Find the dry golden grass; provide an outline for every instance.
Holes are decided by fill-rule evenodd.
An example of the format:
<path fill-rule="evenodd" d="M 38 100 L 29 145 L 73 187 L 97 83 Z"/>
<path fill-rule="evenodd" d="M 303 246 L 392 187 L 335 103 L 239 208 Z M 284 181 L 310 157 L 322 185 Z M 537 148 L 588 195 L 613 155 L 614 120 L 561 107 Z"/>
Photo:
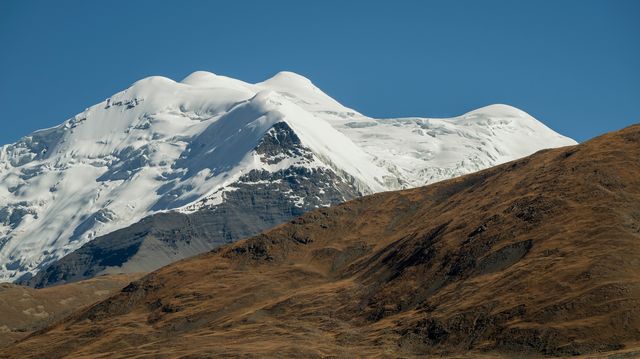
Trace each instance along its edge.
<path fill-rule="evenodd" d="M 102 300 L 119 291 L 132 280 L 140 277 L 141 275 L 132 274 L 130 275 L 117 275 L 103 276 L 80 282 L 42 289 L 38 289 L 6 283 L 0 284 L 0 348 L 4 347 L 17 340 L 26 336 L 35 330 L 41 329 L 61 319 L 77 310 Z"/>

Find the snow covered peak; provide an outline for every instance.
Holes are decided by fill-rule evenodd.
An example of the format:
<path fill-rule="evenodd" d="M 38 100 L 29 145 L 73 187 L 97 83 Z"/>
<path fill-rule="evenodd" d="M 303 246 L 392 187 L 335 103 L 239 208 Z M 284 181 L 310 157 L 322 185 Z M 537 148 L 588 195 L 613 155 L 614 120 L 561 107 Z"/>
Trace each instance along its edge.
<path fill-rule="evenodd" d="M 183 79 L 179 84 L 202 88 L 224 88 L 244 92 L 250 92 L 254 91 L 254 86 L 243 81 L 205 71 L 197 71 L 192 73 Z"/>
<path fill-rule="evenodd" d="M 373 119 L 343 106 L 302 76 L 289 72 L 282 72 L 263 82 L 254 84 L 198 70 L 179 82 L 160 76 L 152 76 L 136 82 L 130 87 L 91 107 L 56 127 L 36 132 L 13 144 L 0 147 L 0 280 L 13 280 L 22 275 L 33 272 L 101 235 L 129 225 L 150 214 L 187 207 L 195 203 L 219 203 L 238 181 L 252 171 L 272 173 L 287 169 L 302 176 L 315 171 L 328 174 L 351 192 L 362 194 L 419 186 L 471 172 L 524 156 L 543 148 L 575 144 L 572 140 L 558 134 L 522 111 L 506 105 L 493 105 L 450 119 L 407 118 L 401 119 Z M 290 130 L 306 153 L 297 157 L 264 159 L 256 150 L 261 142 L 266 154 L 274 149 L 261 139 L 277 125 Z M 306 193 L 294 193 L 302 200 Z M 288 154 L 303 153 L 293 149 Z"/>
<path fill-rule="evenodd" d="M 145 93 L 147 94 L 155 92 L 174 88 L 178 84 L 173 80 L 163 76 L 150 76 L 135 82 L 127 89 L 120 93 Z"/>
<path fill-rule="evenodd" d="M 509 105 L 503 104 L 490 104 L 492 105 L 485 106 L 469 112 L 463 115 L 462 117 L 481 116 L 509 117 L 522 117 L 533 118 L 527 113 L 515 107 Z"/>
<path fill-rule="evenodd" d="M 211 72 L 205 71 L 195 71 L 183 79 L 180 83 L 181 83 L 193 86 L 201 86 L 216 82 L 219 76 Z"/>
<path fill-rule="evenodd" d="M 515 143 L 510 144 L 509 147 L 518 148 L 522 148 L 526 152 L 534 152 L 539 144 L 536 138 L 539 133 L 548 133 L 550 137 L 557 141 L 563 141 L 567 138 L 556 133 L 534 117 L 524 111 L 512 106 L 503 104 L 495 104 L 483 107 L 467 113 L 459 118 L 459 123 L 464 125 L 478 128 L 496 126 L 506 126 L 512 129 L 526 134 L 531 137 L 527 142 L 519 145 Z M 510 141 L 510 137 L 506 136 L 504 141 Z"/>
<path fill-rule="evenodd" d="M 297 88 L 313 88 L 315 87 L 311 81 L 307 78 L 299 74 L 293 72 L 287 71 L 280 71 L 272 77 L 261 83 L 264 85 L 270 87 Z"/>
<path fill-rule="evenodd" d="M 329 96 L 313 84 L 310 80 L 303 76 L 292 72 L 282 71 L 265 81 L 256 84 L 257 87 L 274 90 L 282 94 L 290 100 L 308 111 L 314 112 L 345 113 L 356 114 L 354 110 L 347 108 Z"/>

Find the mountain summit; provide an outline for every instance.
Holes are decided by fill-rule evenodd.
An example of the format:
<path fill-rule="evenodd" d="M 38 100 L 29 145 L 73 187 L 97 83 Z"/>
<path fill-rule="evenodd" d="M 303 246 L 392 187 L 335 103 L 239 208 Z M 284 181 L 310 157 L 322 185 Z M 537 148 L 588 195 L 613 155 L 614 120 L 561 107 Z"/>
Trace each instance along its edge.
<path fill-rule="evenodd" d="M 574 141 L 556 133 L 524 112 L 506 105 L 492 105 L 452 119 L 407 118 L 393 119 L 373 119 L 341 105 L 302 76 L 289 72 L 282 72 L 261 83 L 253 84 L 199 70 L 179 82 L 160 76 L 146 78 L 53 128 L 37 131 L 15 143 L 0 147 L 0 282 L 27 278 L 56 260 L 98 237 L 128 226 L 154 213 L 173 211 L 188 213 L 221 205 L 241 195 L 253 198 L 236 213 L 252 213 L 257 203 L 281 211 L 256 227 L 260 229 L 311 209 L 335 204 L 361 195 L 419 186 L 475 171 L 528 155 L 543 148 L 571 145 Z M 260 199 L 268 193 L 273 197 L 276 190 L 278 198 L 266 204 Z"/>

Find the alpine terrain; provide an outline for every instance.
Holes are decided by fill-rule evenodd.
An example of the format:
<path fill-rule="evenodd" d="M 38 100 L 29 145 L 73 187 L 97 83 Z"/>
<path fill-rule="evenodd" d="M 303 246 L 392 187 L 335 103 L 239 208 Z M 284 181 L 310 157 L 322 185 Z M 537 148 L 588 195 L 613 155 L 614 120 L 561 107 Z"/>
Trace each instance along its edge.
<path fill-rule="evenodd" d="M 261 83 L 252 84 L 206 72 L 195 72 L 179 82 L 162 77 L 148 77 L 55 127 L 35 132 L 15 143 L 0 147 L 0 280 L 29 282 L 34 274 L 68 254 L 77 260 L 67 261 L 65 271 L 53 266 L 47 277 L 30 283 L 35 285 L 88 277 L 111 271 L 138 272 L 152 270 L 170 262 L 251 235 L 313 209 L 332 205 L 364 195 L 419 186 L 487 168 L 530 154 L 541 149 L 576 144 L 573 140 L 559 135 L 522 111 L 506 105 L 491 105 L 452 119 L 407 118 L 374 120 L 336 102 L 300 75 L 284 71 Z M 103 240 L 77 254 L 71 253 L 101 236 Z"/>
<path fill-rule="evenodd" d="M 370 195 L 333 207 L 314 210 L 264 233 L 167 266 L 127 285 L 117 294 L 33 334 L 3 351 L 0 358 L 108 358 L 309 357 L 400 357 L 511 358 L 583 356 L 593 358 L 632 358 L 640 356 L 640 124 L 574 146 L 541 151 L 531 156 L 468 175 L 418 188 Z"/>

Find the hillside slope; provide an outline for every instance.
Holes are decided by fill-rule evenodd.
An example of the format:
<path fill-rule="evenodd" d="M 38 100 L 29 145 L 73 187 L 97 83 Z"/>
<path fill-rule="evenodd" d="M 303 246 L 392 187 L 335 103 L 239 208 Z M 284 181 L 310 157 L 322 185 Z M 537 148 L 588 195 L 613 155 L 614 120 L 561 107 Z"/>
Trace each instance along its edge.
<path fill-rule="evenodd" d="M 468 353 L 570 355 L 606 352 L 637 344 L 640 337 L 640 280 L 637 269 L 640 252 L 640 124 L 572 147 L 538 152 L 532 156 L 480 172 L 421 188 L 372 195 L 331 208 L 314 211 L 264 234 L 167 266 L 129 285 L 118 294 L 8 349 L 1 357 L 79 357 L 103 354 L 110 357 L 199 355 L 360 356 L 409 356 L 431 354 L 454 355 Z"/>
<path fill-rule="evenodd" d="M 120 293 L 8 348 L 0 357 L 11 358 L 38 357 L 127 357 L 150 354 L 155 357 L 244 355 L 249 356 L 379 356 L 384 357 L 436 355 L 544 356 L 587 355 L 602 357 L 612 350 L 633 356 L 640 338 L 640 280 L 637 269 L 640 251 L 640 124 L 576 146 L 546 151 L 484 171 L 416 189 L 367 196 L 336 207 L 314 211 L 266 233 L 162 268 L 125 287 Z"/>
<path fill-rule="evenodd" d="M 505 355 L 568 355 L 602 353 L 637 345 L 640 335 L 640 280 L 637 269 L 640 251 L 640 124 L 571 147 L 542 151 L 524 159 L 425 187 L 364 197 L 336 207 L 314 211 L 266 233 L 163 268 L 125 287 L 122 292 L 8 349 L 1 357 L 93 357 L 99 353 L 110 357 L 202 355 L 297 356 L 418 356 L 427 354 L 454 355 L 467 353 Z"/>
<path fill-rule="evenodd" d="M 53 128 L 37 131 L 15 143 L 0 147 L 0 281 L 29 280 L 32 275 L 96 238 L 133 224 L 150 215 L 167 211 L 189 212 L 227 206 L 241 213 L 254 213 L 259 218 L 236 231 L 242 235 L 252 228 L 263 229 L 312 209 L 333 205 L 358 196 L 389 190 L 413 187 L 471 172 L 527 155 L 539 149 L 574 144 L 572 140 L 558 134 L 524 112 L 506 105 L 494 105 L 448 120 L 416 118 L 380 120 L 367 117 L 341 105 L 300 75 L 283 72 L 264 82 L 253 84 L 206 72 L 196 72 L 179 82 L 157 76 L 146 78 Z M 182 246 L 183 251 L 164 247 L 158 257 L 180 258 L 194 253 L 195 247 Z M 202 244 L 209 249 L 230 238 L 221 237 Z M 227 221 L 242 221 L 242 216 L 230 214 Z M 241 200 L 256 192 L 255 203 Z M 281 209 L 278 213 L 269 212 L 264 205 Z M 153 268 L 166 263 L 151 263 Z"/>
<path fill-rule="evenodd" d="M 0 348 L 28 335 L 32 332 L 44 328 L 78 310 L 102 300 L 119 291 L 131 281 L 141 276 L 136 274 L 122 275 L 103 276 L 81 282 L 36 290 L 32 288 L 6 283 L 0 285 Z"/>

